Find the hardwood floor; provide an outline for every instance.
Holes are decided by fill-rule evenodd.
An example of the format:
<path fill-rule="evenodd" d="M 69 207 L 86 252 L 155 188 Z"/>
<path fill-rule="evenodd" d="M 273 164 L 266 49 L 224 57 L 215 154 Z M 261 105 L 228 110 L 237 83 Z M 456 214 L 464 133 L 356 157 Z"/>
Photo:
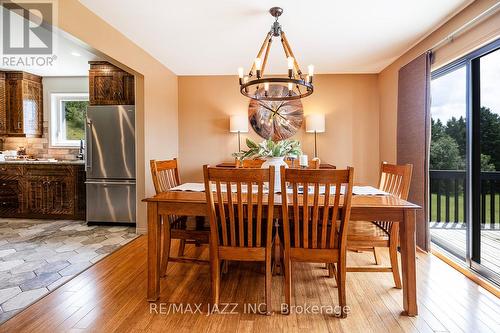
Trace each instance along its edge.
<path fill-rule="evenodd" d="M 400 315 L 402 291 L 393 288 L 392 273 L 347 273 L 347 303 L 351 308 L 351 312 L 346 319 L 339 319 L 326 314 L 279 314 L 280 303 L 284 302 L 282 276 L 273 276 L 272 302 L 274 314 L 270 316 L 244 313 L 244 303 L 264 303 L 264 277 L 262 265 L 251 263 L 230 265 L 228 274 L 222 275 L 221 290 L 221 302 L 238 303 L 234 314 L 229 313 L 233 305 L 228 306 L 225 314 L 207 315 L 207 303 L 210 299 L 209 267 L 205 265 L 194 265 L 177 263 L 169 264 L 167 276 L 161 283 L 161 297 L 155 306 L 158 312 L 150 311 L 150 305 L 146 300 L 146 237 L 142 236 L 95 265 L 10 320 L 0 327 L 0 332 L 32 332 L 97 331 L 101 332 L 154 331 L 196 332 L 203 331 L 232 332 L 268 332 L 272 331 L 295 332 L 467 332 L 500 332 L 500 300 L 471 281 L 432 255 L 418 253 L 418 280 L 419 316 L 411 318 Z M 295 264 L 296 273 L 294 283 L 294 300 L 296 305 L 338 305 L 335 280 L 327 277 L 328 271 L 320 265 Z M 354 264 L 361 265 L 370 263 L 373 259 L 370 253 L 356 253 L 350 252 L 347 259 Z M 181 304 L 189 304 L 194 312 L 197 304 L 202 303 L 203 313 L 175 313 L 171 304 Z M 199 251 L 205 258 L 208 254 L 206 249 L 187 246 L 186 255 L 194 255 Z M 383 251 L 383 261 L 389 260 L 387 254 Z M 170 309 L 171 313 L 159 313 Z"/>

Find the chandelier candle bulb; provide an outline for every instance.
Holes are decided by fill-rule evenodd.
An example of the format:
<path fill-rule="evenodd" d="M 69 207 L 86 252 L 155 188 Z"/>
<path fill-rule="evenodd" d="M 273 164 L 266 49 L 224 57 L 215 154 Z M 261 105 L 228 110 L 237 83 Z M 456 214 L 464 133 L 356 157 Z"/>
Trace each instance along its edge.
<path fill-rule="evenodd" d="M 239 67 L 238 69 L 239 83 L 241 85 L 243 83 L 244 71 L 243 67 Z"/>
<path fill-rule="evenodd" d="M 255 66 L 257 70 L 261 70 L 261 67 L 262 63 L 261 58 L 256 58 L 255 61 Z"/>
<path fill-rule="evenodd" d="M 312 83 L 312 81 L 314 73 L 314 67 L 313 65 L 309 65 L 308 68 L 308 78 L 309 76 L 308 81 L 310 83 Z"/>
<path fill-rule="evenodd" d="M 248 83 L 249 78 L 247 77 L 249 76 L 245 76 L 243 79 L 243 83 L 245 84 Z M 248 92 L 248 88 L 246 87 L 245 87 L 245 92 L 249 93 Z"/>
<path fill-rule="evenodd" d="M 261 76 L 261 69 L 262 63 L 261 58 L 256 58 L 255 61 L 255 66 L 256 70 L 257 78 L 260 78 Z"/>
<path fill-rule="evenodd" d="M 293 73 L 294 59 L 293 57 L 289 57 L 287 58 L 288 70 L 288 74 L 289 78 L 291 78 L 293 77 Z"/>
<path fill-rule="evenodd" d="M 314 74 L 314 65 L 310 64 L 312 65 L 308 65 L 308 74 L 311 78 Z"/>
<path fill-rule="evenodd" d="M 265 94 L 267 97 L 269 90 L 269 82 L 265 82 L 264 84 Z"/>

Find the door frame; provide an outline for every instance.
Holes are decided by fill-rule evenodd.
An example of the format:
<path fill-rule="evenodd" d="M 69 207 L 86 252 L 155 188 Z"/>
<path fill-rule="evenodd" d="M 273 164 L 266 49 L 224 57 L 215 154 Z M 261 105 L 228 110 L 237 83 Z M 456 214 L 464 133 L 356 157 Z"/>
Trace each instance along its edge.
<path fill-rule="evenodd" d="M 464 190 L 464 199 L 466 202 L 464 216 L 467 228 L 466 233 L 466 245 L 465 258 L 453 252 L 450 252 L 460 258 L 465 260 L 467 266 L 500 285 L 500 275 L 483 266 L 480 264 L 481 254 L 481 217 L 480 213 L 481 203 L 481 171 L 480 156 L 481 152 L 480 135 L 480 110 L 481 106 L 480 89 L 480 58 L 490 53 L 500 50 L 500 37 L 484 46 L 454 61 L 431 72 L 431 80 L 438 78 L 465 66 L 466 74 L 466 186 Z M 444 246 L 445 250 L 450 251 Z"/>

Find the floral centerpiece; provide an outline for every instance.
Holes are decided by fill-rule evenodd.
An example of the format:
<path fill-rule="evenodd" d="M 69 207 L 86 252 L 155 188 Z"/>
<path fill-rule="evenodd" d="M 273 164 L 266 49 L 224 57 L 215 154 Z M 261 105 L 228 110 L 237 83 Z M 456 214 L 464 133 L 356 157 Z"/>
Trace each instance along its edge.
<path fill-rule="evenodd" d="M 302 154 L 300 142 L 296 140 L 283 140 L 275 142 L 269 139 L 257 144 L 253 140 L 246 138 L 246 144 L 249 149 L 239 152 L 233 153 L 233 157 L 234 157 L 240 160 L 249 159 L 261 158 L 265 159 L 272 158 L 281 158 L 282 160 L 286 157 L 293 156 L 297 157 Z"/>
<path fill-rule="evenodd" d="M 248 150 L 244 150 L 233 154 L 234 157 L 240 160 L 261 158 L 266 160 L 262 165 L 262 168 L 269 168 L 272 164 L 275 168 L 275 189 L 278 193 L 281 187 L 280 168 L 283 164 L 287 169 L 288 165 L 284 160 L 284 158 L 293 156 L 296 158 L 302 154 L 299 141 L 295 140 L 283 140 L 275 142 L 270 139 L 264 141 L 258 144 L 247 138 L 246 143 Z"/>

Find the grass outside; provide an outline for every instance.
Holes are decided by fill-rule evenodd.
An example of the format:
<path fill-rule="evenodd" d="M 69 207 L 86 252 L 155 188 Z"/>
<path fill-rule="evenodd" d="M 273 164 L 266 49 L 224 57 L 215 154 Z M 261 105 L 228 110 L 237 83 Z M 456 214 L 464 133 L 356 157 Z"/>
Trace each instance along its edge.
<path fill-rule="evenodd" d="M 432 192 L 431 197 L 431 208 L 430 217 L 432 222 L 437 222 L 437 194 Z M 464 211 L 463 194 L 458 196 L 458 221 L 464 223 Z M 500 194 L 495 194 L 495 223 L 500 223 Z M 455 202 L 456 198 L 454 196 L 450 196 L 449 201 L 450 209 L 449 222 L 455 222 Z M 446 222 L 446 196 L 441 194 L 441 222 Z M 490 223 L 491 196 L 487 194 L 486 199 L 486 224 Z"/>
<path fill-rule="evenodd" d="M 85 135 L 84 128 L 78 127 L 74 124 L 67 122 L 66 131 L 66 136 L 68 140 L 83 140 L 85 139 Z"/>

